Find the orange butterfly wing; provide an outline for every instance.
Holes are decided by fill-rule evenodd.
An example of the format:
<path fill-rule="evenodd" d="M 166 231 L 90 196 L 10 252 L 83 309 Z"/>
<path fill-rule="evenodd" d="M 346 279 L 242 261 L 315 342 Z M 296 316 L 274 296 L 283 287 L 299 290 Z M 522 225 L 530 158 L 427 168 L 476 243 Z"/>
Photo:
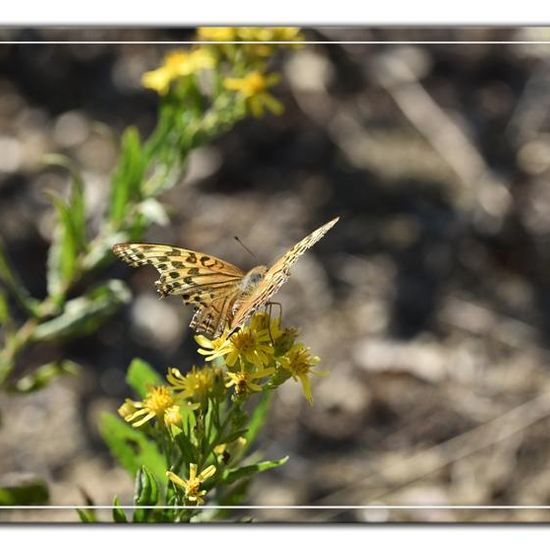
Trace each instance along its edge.
<path fill-rule="evenodd" d="M 160 273 L 160 277 L 155 283 L 157 290 L 162 297 L 171 294 L 182 295 L 184 303 L 195 306 L 195 313 L 190 325 L 195 331 L 204 333 L 210 337 L 217 337 L 223 330 L 226 322 L 230 322 L 233 311 L 233 305 L 241 293 L 240 284 L 245 273 L 239 268 L 218 258 L 197 252 L 168 245 L 141 243 L 120 243 L 113 246 L 113 252 L 124 261 L 133 267 L 144 265 L 152 265 Z"/>
<path fill-rule="evenodd" d="M 245 324 L 256 311 L 259 308 L 266 304 L 269 300 L 287 280 L 290 274 L 290 270 L 300 256 L 321 239 L 338 221 L 340 217 L 336 217 L 329 222 L 317 229 L 300 241 L 283 256 L 277 260 L 267 272 L 264 277 L 258 284 L 254 291 L 241 302 L 236 304 L 237 308 L 230 323 L 230 327 L 233 331 Z"/>

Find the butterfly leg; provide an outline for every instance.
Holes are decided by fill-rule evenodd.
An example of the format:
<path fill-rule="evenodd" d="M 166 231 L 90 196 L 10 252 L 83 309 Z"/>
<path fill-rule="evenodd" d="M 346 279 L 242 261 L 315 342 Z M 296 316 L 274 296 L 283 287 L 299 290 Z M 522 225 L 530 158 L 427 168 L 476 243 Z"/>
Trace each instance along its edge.
<path fill-rule="evenodd" d="M 270 323 L 273 307 L 274 306 L 278 306 L 279 310 L 278 322 L 279 328 L 282 320 L 282 304 L 278 302 L 274 302 L 270 301 L 265 304 L 265 310 L 269 320 L 268 327 L 268 332 L 270 336 L 271 342 L 274 345 L 274 340 L 271 331 L 271 323 Z"/>

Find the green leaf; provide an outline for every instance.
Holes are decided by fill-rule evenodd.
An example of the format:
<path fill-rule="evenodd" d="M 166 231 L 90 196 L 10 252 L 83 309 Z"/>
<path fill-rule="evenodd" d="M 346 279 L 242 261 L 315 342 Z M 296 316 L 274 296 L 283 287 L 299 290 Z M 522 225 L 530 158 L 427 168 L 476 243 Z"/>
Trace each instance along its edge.
<path fill-rule="evenodd" d="M 84 191 L 83 183 L 80 177 L 74 177 L 73 182 L 72 191 L 70 199 L 70 206 L 72 215 L 71 218 L 73 225 L 73 229 L 78 251 L 85 251 L 87 242 L 86 235 L 86 215 Z"/>
<path fill-rule="evenodd" d="M 236 481 L 244 478 L 248 478 L 258 473 L 281 466 L 287 462 L 288 456 L 279 460 L 259 462 L 255 464 L 233 469 L 228 469 L 223 473 L 222 482 L 225 484 L 230 484 Z"/>
<path fill-rule="evenodd" d="M 15 474 L 8 474 L 0 478 L 0 505 L 42 505 L 49 503 L 49 490 L 45 481 L 33 474 L 26 474 L 19 473 Z"/>
<path fill-rule="evenodd" d="M 113 506 L 112 513 L 113 521 L 116 523 L 127 523 L 128 521 L 125 513 L 121 506 L 118 496 L 115 496 L 113 500 Z"/>
<path fill-rule="evenodd" d="M 140 506 L 153 505 L 157 504 L 158 500 L 158 487 L 154 478 L 146 466 L 142 466 L 138 471 L 136 475 L 134 497 L 135 504 Z"/>
<path fill-rule="evenodd" d="M 71 196 L 69 200 L 69 207 L 71 211 L 71 221 L 73 226 L 72 230 L 79 250 L 84 250 L 86 246 L 86 215 L 84 191 L 84 185 L 80 173 L 72 161 L 67 156 L 59 154 L 49 154 L 44 156 L 44 162 L 50 165 L 62 167 L 70 173 L 72 180 Z"/>
<path fill-rule="evenodd" d="M 231 433 L 226 437 L 223 439 L 222 443 L 230 443 L 241 437 L 241 436 L 246 437 L 248 433 L 248 429 L 240 429 L 242 430 L 237 430 Z"/>
<path fill-rule="evenodd" d="M 121 280 L 110 280 L 85 294 L 66 303 L 62 314 L 37 326 L 33 333 L 32 340 L 37 341 L 48 341 L 88 334 L 96 330 L 103 320 L 112 314 L 123 304 L 129 302 L 131 295 L 126 285 Z"/>
<path fill-rule="evenodd" d="M 60 303 L 69 285 L 76 273 L 77 267 L 77 257 L 79 249 L 78 236 L 73 218 L 72 210 L 69 204 L 65 203 L 62 198 L 53 193 L 47 193 L 57 213 L 57 223 L 48 256 L 48 267 L 47 282 L 48 294 L 58 303 Z"/>
<path fill-rule="evenodd" d="M 248 431 L 246 437 L 247 442 L 243 452 L 253 444 L 260 432 L 267 418 L 268 413 L 270 409 L 272 397 L 272 393 L 266 390 L 263 394 L 258 404 L 252 413 L 248 427 Z"/>
<path fill-rule="evenodd" d="M 127 373 L 126 380 L 128 384 L 140 397 L 144 397 L 148 391 L 149 386 L 157 386 L 163 383 L 162 379 L 159 375 L 148 363 L 143 360 L 135 357 L 130 364 Z"/>
<path fill-rule="evenodd" d="M 30 296 L 28 292 L 11 266 L 6 254 L 2 240 L 0 238 L 0 280 L 13 294 L 26 311 L 32 316 L 36 316 L 39 302 Z"/>
<path fill-rule="evenodd" d="M 162 484 L 166 478 L 166 460 L 158 451 L 156 445 L 150 441 L 144 433 L 132 427 L 124 421 L 109 413 L 105 413 L 100 417 L 99 430 L 104 440 L 108 446 L 112 454 L 125 469 L 134 477 L 141 466 L 145 465 L 155 478 L 158 484 Z"/>
<path fill-rule="evenodd" d="M 58 363 L 51 363 L 40 366 L 35 370 L 16 381 L 8 390 L 19 393 L 30 393 L 36 391 L 45 387 L 55 379 L 60 376 L 69 375 L 76 375 L 79 368 L 77 364 L 69 360 L 65 360 Z"/>
<path fill-rule="evenodd" d="M 98 521 L 96 513 L 93 508 L 78 508 L 77 512 L 82 522 L 87 523 L 94 523 Z M 93 498 L 90 495 L 84 488 L 80 487 L 80 491 L 87 505 L 91 507 L 95 505 Z"/>
<path fill-rule="evenodd" d="M 0 291 L 0 326 L 3 326 L 10 318 L 10 313 L 7 298 L 4 292 Z"/>
<path fill-rule="evenodd" d="M 128 205 L 139 200 L 141 197 L 140 189 L 147 162 L 147 157 L 141 147 L 139 134 L 136 128 L 130 127 L 126 131 L 122 137 L 120 160 L 112 179 L 109 216 L 115 227 L 118 227 L 125 217 Z"/>
<path fill-rule="evenodd" d="M 179 448 L 181 452 L 183 461 L 186 464 L 195 463 L 197 462 L 196 455 L 196 451 L 190 439 L 185 432 L 181 431 L 181 432 L 174 436 L 175 441 Z"/>
<path fill-rule="evenodd" d="M 134 503 L 138 506 L 149 506 L 157 504 L 158 500 L 158 487 L 154 478 L 145 466 L 142 466 L 136 475 L 134 495 Z M 137 508 L 134 513 L 134 522 L 142 523 L 150 520 L 154 512 L 154 509 L 144 508 Z"/>
<path fill-rule="evenodd" d="M 96 523 L 97 521 L 97 517 L 95 511 L 92 509 L 86 510 L 88 509 L 76 509 L 77 512 L 82 523 Z"/>

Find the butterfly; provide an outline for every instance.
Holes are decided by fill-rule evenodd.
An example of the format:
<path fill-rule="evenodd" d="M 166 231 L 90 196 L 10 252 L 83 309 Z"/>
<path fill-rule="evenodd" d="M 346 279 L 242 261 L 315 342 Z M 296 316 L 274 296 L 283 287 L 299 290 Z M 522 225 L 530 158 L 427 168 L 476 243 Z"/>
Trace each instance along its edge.
<path fill-rule="evenodd" d="M 267 304 L 270 299 L 287 280 L 290 274 L 290 269 L 300 256 L 323 237 L 336 223 L 340 218 L 336 217 L 301 240 L 269 268 L 264 265 L 257 266 L 247 272 L 221 259 L 206 254 L 169 245 L 140 243 L 120 243 L 113 246 L 112 250 L 121 259 L 133 267 L 150 264 L 158 270 L 160 277 L 155 283 L 158 293 L 163 297 L 170 294 L 181 295 L 184 303 L 194 305 L 195 311 L 189 326 L 196 332 L 204 334 L 211 339 L 219 337 L 227 325 L 232 333 L 244 325 L 259 308 Z"/>

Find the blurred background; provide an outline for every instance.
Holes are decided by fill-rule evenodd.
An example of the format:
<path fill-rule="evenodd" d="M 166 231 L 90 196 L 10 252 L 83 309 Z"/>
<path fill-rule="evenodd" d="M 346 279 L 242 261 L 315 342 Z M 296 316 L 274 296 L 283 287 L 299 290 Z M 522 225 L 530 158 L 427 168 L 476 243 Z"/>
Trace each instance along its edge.
<path fill-rule="evenodd" d="M 275 68 L 284 76 L 274 93 L 287 106 L 284 115 L 246 120 L 213 143 L 194 152 L 184 181 L 162 197 L 170 212 L 170 224 L 150 229 L 146 240 L 173 244 L 214 254 L 244 268 L 272 261 L 312 230 L 339 214 L 341 221 L 298 264 L 276 298 L 283 304 L 285 324 L 296 326 L 331 376 L 315 379 L 313 408 L 302 397 L 299 385 L 289 382 L 279 389 L 262 443 L 267 458 L 291 457 L 283 468 L 260 475 L 252 486 L 251 505 L 550 505 L 550 44 L 331 44 L 308 45 L 281 58 Z M 46 294 L 45 265 L 55 215 L 43 191 L 65 191 L 70 181 L 63 171 L 43 167 L 45 153 L 63 153 L 82 169 L 87 199 L 99 216 L 105 204 L 122 130 L 134 123 L 145 136 L 155 126 L 158 98 L 141 87 L 141 74 L 157 66 L 170 47 L 152 44 L 112 45 L 0 44 L 0 232 L 9 256 L 36 297 Z M 110 504 L 115 493 L 125 502 L 131 501 L 132 480 L 113 462 L 96 428 L 100 411 L 115 411 L 129 391 L 123 378 L 130 359 L 139 355 L 164 373 L 169 365 L 185 369 L 199 360 L 188 324 L 192 313 L 177 297 L 159 301 L 154 289 L 155 271 L 114 264 L 105 275 L 128 279 L 135 297 L 93 335 L 62 344 L 37 346 L 23 356 L 17 369 L 21 374 L 46 361 L 65 357 L 83 366 L 80 376 L 60 379 L 42 391 L 23 397 L 1 395 L 0 474 L 32 472 L 48 479 L 52 504 L 83 505 L 82 489 L 99 504 Z M 257 510 L 251 514 L 261 521 L 532 521 L 550 519 L 546 510 Z M 548 29 L 318 29 L 305 29 L 308 41 L 525 41 L 550 40 Z M 181 40 L 190 38 L 193 29 L 68 29 L 20 30 L 0 30 L 0 40 Z M 3 521 L 76 521 L 73 511 L 3 513 Z M 255 261 L 232 239 L 237 234 L 258 257 Z"/>

